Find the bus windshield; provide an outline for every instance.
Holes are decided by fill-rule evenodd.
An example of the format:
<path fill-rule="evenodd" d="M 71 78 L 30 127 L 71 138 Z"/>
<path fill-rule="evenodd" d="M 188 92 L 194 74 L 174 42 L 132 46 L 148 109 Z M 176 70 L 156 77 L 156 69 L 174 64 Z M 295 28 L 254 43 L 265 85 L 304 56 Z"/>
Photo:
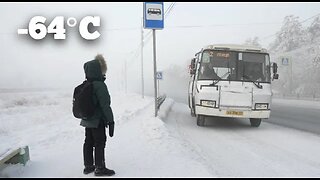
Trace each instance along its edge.
<path fill-rule="evenodd" d="M 200 66 L 198 74 L 198 80 L 217 80 L 240 81 L 244 81 L 265 82 L 270 83 L 270 63 L 269 54 L 265 53 L 243 52 L 233 51 L 209 50 L 204 50 L 201 56 L 200 61 Z"/>

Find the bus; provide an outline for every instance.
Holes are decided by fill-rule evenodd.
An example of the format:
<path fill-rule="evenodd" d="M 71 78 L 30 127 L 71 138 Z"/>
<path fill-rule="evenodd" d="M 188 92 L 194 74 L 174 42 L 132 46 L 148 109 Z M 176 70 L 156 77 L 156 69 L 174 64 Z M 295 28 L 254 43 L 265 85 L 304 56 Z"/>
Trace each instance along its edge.
<path fill-rule="evenodd" d="M 217 44 L 203 47 L 195 56 L 191 61 L 190 68 L 190 76 L 188 94 L 188 102 L 192 117 L 196 117 L 198 126 L 204 126 L 206 117 L 212 116 L 223 117 L 244 118 L 249 119 L 251 127 L 259 127 L 263 118 L 267 120 L 270 116 L 272 92 L 271 87 L 271 81 L 278 79 L 277 68 L 277 63 L 271 63 L 269 54 L 266 49 L 253 46 L 230 44 Z"/>

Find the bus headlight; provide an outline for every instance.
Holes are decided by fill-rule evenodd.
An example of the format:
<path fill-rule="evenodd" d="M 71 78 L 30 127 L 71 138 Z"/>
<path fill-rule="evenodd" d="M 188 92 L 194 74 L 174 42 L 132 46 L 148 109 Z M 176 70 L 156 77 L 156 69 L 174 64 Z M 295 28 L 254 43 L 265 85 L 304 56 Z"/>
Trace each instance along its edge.
<path fill-rule="evenodd" d="M 200 100 L 201 107 L 202 106 L 211 107 L 215 107 L 216 103 L 216 101 L 208 100 Z"/>
<path fill-rule="evenodd" d="M 256 103 L 255 105 L 255 109 L 258 110 L 267 110 L 268 108 L 268 103 Z"/>

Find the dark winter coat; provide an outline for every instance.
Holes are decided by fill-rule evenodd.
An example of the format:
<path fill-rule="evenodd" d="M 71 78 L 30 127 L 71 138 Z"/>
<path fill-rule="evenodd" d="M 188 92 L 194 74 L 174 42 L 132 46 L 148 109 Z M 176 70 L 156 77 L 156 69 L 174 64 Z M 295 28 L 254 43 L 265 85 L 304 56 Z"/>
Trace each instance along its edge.
<path fill-rule="evenodd" d="M 114 119 L 112 110 L 110 106 L 111 102 L 110 96 L 106 84 L 104 83 L 105 79 L 105 78 L 102 74 L 102 70 L 103 68 L 101 64 L 98 59 L 97 59 L 86 62 L 84 65 L 84 69 L 86 77 L 87 80 L 93 82 L 93 101 L 96 105 L 95 111 L 93 116 L 87 119 L 82 119 L 80 125 L 85 127 L 92 128 L 97 128 L 100 122 L 101 120 L 107 128 L 109 124 L 113 128 L 114 123 Z"/>

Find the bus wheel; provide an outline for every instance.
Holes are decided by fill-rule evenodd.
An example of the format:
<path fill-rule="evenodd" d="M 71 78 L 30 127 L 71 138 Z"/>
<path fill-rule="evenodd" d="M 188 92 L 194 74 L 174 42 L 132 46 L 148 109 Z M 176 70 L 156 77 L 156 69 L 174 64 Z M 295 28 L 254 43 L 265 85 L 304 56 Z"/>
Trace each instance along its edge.
<path fill-rule="evenodd" d="M 201 115 L 197 115 L 197 125 L 200 126 L 204 126 L 205 120 L 205 116 Z"/>
<path fill-rule="evenodd" d="M 259 118 L 250 118 L 250 123 L 252 127 L 259 127 L 261 123 L 261 119 Z"/>

